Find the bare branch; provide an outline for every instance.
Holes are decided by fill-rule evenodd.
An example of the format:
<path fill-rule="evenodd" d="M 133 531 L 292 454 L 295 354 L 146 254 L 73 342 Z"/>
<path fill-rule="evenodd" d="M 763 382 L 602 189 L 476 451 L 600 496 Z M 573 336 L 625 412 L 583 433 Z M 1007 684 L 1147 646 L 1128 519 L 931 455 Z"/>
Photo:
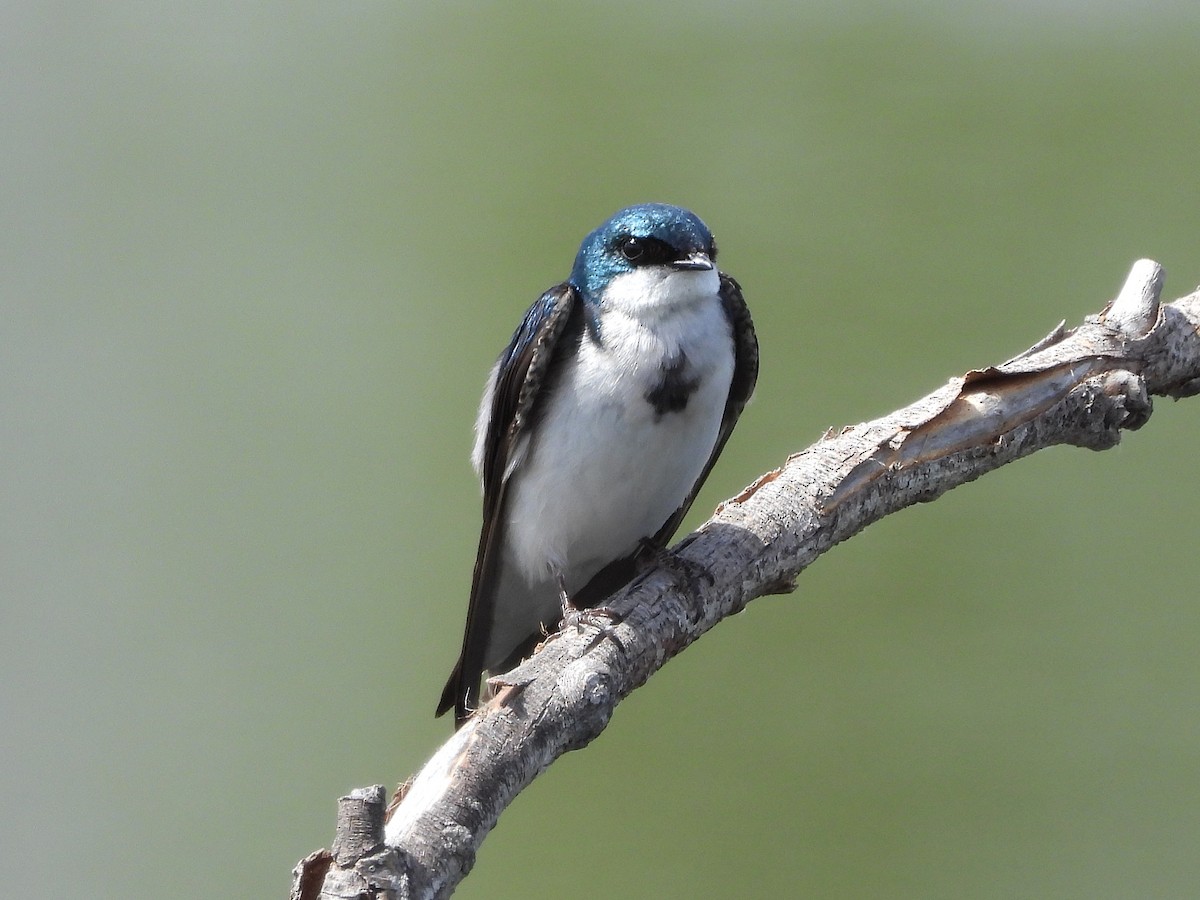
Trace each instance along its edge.
<path fill-rule="evenodd" d="M 492 682 L 497 695 L 439 749 L 423 769 L 397 795 L 384 833 L 385 847 L 364 840 L 361 853 L 321 858 L 312 867 L 329 866 L 326 881 L 369 860 L 373 897 L 444 897 L 471 869 L 477 848 L 515 795 L 564 752 L 585 746 L 605 728 L 616 704 L 708 629 L 758 596 L 790 590 L 797 575 L 822 553 L 880 518 L 913 504 L 933 500 L 950 489 L 1046 447 L 1064 443 L 1100 450 L 1116 445 L 1122 430 L 1140 428 L 1151 414 L 1153 393 L 1178 398 L 1200 394 L 1200 291 L 1159 308 L 1163 269 L 1150 260 L 1136 262 L 1120 294 L 1098 315 L 1071 331 L 1061 325 L 1027 351 L 997 366 L 972 371 L 891 415 L 829 434 L 758 479 L 673 549 L 683 564 L 658 566 L 613 597 L 607 605 L 625 616 L 610 640 L 590 629 L 556 636 L 519 667 Z"/>

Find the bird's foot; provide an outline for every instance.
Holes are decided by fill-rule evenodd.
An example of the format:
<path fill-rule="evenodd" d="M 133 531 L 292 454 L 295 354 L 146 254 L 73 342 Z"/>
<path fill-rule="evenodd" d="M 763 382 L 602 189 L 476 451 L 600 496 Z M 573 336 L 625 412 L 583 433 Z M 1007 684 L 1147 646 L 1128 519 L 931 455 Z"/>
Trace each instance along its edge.
<path fill-rule="evenodd" d="M 623 620 L 623 616 L 612 608 L 603 606 L 578 608 L 573 605 L 565 589 L 565 585 L 560 579 L 559 590 L 562 616 L 557 633 L 561 634 L 572 628 L 581 634 L 585 627 L 595 627 L 599 633 L 588 649 L 592 648 L 605 639 L 611 639 L 623 653 L 625 649 L 624 643 L 615 635 L 615 629 Z"/>
<path fill-rule="evenodd" d="M 589 626 L 602 629 L 614 627 L 622 622 L 623 616 L 612 608 L 603 606 L 588 608 L 577 608 L 568 603 L 563 605 L 562 618 L 558 624 L 558 631 L 564 631 L 570 628 L 574 628 L 578 631 L 582 631 L 584 627 Z"/>

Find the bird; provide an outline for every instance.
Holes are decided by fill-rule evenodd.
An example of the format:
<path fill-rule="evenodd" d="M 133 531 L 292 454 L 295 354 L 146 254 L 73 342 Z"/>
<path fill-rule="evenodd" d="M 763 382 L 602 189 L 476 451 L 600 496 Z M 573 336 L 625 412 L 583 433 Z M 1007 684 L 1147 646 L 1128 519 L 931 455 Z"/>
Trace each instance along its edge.
<path fill-rule="evenodd" d="M 660 556 L 696 497 L 754 390 L 758 374 L 758 342 L 739 282 L 716 268 L 717 247 L 710 229 L 691 211 L 666 203 L 641 203 L 618 211 L 583 239 L 568 278 L 543 293 L 528 310 L 488 375 L 476 422 L 472 465 L 482 484 L 483 517 L 460 655 L 441 696 L 436 715 L 454 710 L 457 729 L 481 702 L 481 678 L 510 670 L 574 610 L 589 610 L 632 579 L 651 557 Z"/>

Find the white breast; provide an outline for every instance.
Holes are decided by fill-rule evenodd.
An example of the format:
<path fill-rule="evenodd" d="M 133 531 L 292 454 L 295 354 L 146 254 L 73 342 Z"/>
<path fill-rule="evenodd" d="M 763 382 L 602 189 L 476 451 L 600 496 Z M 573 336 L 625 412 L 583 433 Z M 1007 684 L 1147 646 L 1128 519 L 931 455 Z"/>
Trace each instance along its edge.
<path fill-rule="evenodd" d="M 584 335 L 577 356 L 569 362 L 519 469 L 513 475 L 508 497 L 505 556 L 530 585 L 546 583 L 554 569 L 566 574 L 568 589 L 575 592 L 603 565 L 634 550 L 639 540 L 653 535 L 688 496 L 714 447 L 734 368 L 732 331 L 717 295 L 719 280 L 716 271 L 646 274 L 641 269 L 614 282 L 605 296 L 600 345 Z M 645 398 L 660 382 L 663 369 L 684 354 L 688 363 L 685 376 L 698 382 L 682 410 L 659 412 Z"/>

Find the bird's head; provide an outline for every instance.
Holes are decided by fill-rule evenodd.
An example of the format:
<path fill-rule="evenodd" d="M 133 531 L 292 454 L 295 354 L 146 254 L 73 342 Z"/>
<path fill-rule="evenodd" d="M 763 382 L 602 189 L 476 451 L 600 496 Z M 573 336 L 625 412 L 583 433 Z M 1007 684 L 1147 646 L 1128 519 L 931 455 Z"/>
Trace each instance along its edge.
<path fill-rule="evenodd" d="M 719 277 L 715 266 L 716 246 L 709 228 L 692 212 L 670 204 L 648 203 L 628 207 L 616 213 L 583 240 L 569 280 L 583 295 L 587 302 L 603 306 L 633 309 L 677 305 L 695 297 L 710 296 L 719 289 Z"/>

